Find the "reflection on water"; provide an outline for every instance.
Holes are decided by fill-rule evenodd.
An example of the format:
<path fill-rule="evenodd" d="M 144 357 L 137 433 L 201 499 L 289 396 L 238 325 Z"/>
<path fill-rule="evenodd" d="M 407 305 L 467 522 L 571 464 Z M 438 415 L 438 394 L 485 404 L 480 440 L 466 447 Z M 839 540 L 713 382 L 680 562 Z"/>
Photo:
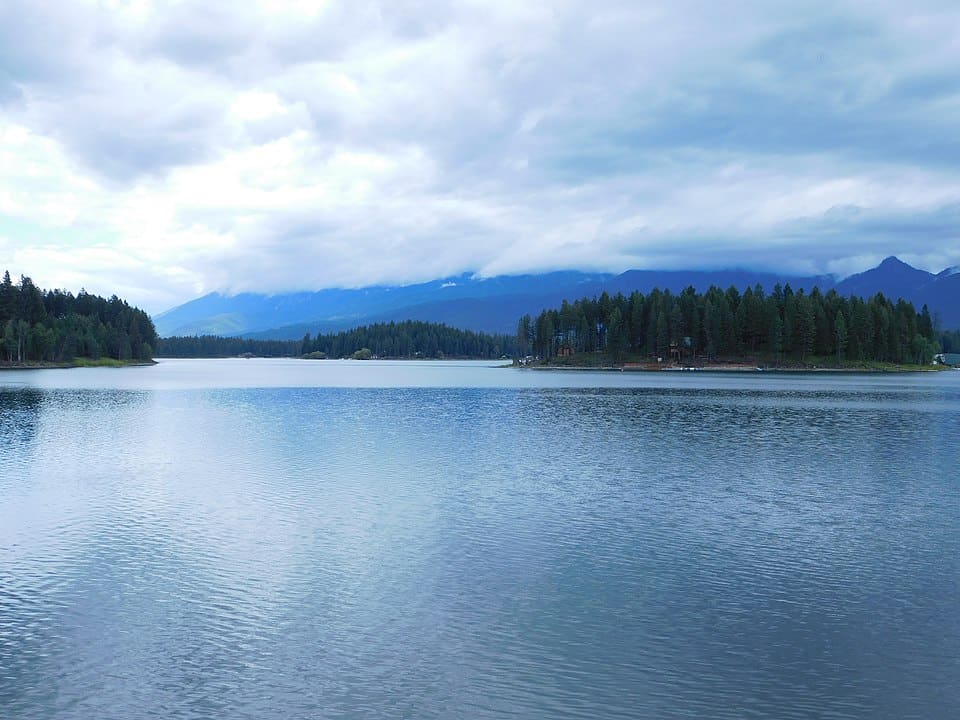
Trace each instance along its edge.
<path fill-rule="evenodd" d="M 4 718 L 175 717 L 607 717 L 946 718 L 960 705 L 960 493 L 953 470 L 960 466 L 957 426 L 960 383 L 949 376 L 835 378 L 641 377 L 617 373 L 524 373 L 481 366 L 443 366 L 439 380 L 428 365 L 357 368 L 351 388 L 339 370 L 314 385 L 276 383 L 276 364 L 251 365 L 214 364 L 220 380 L 210 389 L 195 387 L 212 367 L 185 361 L 139 385 L 116 370 L 97 388 L 87 375 L 0 377 L 0 713 Z"/>

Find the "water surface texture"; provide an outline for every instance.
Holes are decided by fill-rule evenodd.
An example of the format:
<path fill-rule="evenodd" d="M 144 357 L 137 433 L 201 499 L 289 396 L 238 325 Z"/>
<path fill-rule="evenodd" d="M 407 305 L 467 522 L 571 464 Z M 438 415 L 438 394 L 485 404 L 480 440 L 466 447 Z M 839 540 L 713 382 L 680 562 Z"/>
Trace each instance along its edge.
<path fill-rule="evenodd" d="M 0 718 L 26 718 L 953 718 L 960 698 L 960 372 L 918 375 L 731 375 L 519 371 L 478 363 L 165 361 L 151 368 L 0 373 Z"/>

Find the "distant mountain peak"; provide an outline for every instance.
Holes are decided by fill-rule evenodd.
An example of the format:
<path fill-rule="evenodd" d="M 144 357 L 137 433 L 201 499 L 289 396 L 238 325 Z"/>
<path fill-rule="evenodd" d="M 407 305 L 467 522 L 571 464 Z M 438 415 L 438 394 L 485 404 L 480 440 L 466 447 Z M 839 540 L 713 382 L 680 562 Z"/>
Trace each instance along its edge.
<path fill-rule="evenodd" d="M 842 290 L 850 294 L 854 294 L 865 297 L 872 294 L 872 290 L 875 286 L 886 294 L 905 296 L 910 294 L 910 288 L 919 287 L 935 279 L 934 274 L 914 267 L 894 256 L 888 256 L 878 266 L 850 276 L 841 281 L 837 285 L 838 291 Z"/>
<path fill-rule="evenodd" d="M 912 267 L 895 256 L 888 256 L 882 261 L 878 267 L 888 269 L 896 267 L 898 268 L 905 267 L 912 269 Z"/>
<path fill-rule="evenodd" d="M 894 256 L 888 256 L 876 267 L 854 275 L 841 282 L 841 286 L 848 282 L 862 279 L 874 282 L 871 278 L 882 277 L 899 282 L 911 284 L 927 282 L 937 277 L 928 271 L 916 268 Z"/>
<path fill-rule="evenodd" d="M 153 318 L 160 336 L 210 334 L 268 338 L 300 338 L 303 334 L 341 330 L 365 324 L 395 320 L 419 320 L 442 323 L 463 329 L 513 333 L 520 316 L 539 313 L 543 308 L 559 306 L 562 301 L 609 293 L 649 292 L 656 287 L 676 293 L 691 285 L 701 293 L 711 286 L 745 288 L 759 284 L 769 291 L 778 283 L 798 289 L 818 286 L 824 291 L 833 287 L 843 296 L 870 297 L 879 292 L 892 299 L 903 297 L 919 307 L 927 303 L 933 311 L 939 311 L 945 327 L 960 327 L 960 268 L 948 268 L 936 276 L 890 255 L 879 266 L 838 281 L 829 276 L 803 277 L 742 270 L 629 270 L 618 275 L 567 271 L 523 275 L 482 277 L 465 273 L 413 285 L 368 287 L 270 295 L 243 293 L 229 297 L 213 292 Z"/>

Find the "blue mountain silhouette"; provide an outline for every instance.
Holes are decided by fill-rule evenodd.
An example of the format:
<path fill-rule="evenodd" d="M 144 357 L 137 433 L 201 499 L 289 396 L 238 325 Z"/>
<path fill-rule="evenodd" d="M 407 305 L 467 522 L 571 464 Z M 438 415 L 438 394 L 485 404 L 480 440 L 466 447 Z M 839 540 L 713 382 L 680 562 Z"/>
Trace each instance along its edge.
<path fill-rule="evenodd" d="M 920 307 L 926 303 L 945 329 L 960 328 L 960 271 L 953 267 L 935 275 L 915 268 L 891 256 L 875 268 L 838 281 L 829 276 L 790 276 L 739 269 L 686 271 L 630 270 L 619 275 L 570 271 L 540 274 L 477 278 L 467 274 L 407 286 L 376 286 L 354 289 L 337 289 L 269 295 L 248 292 L 232 296 L 212 293 L 164 312 L 153 319 L 161 336 L 211 334 L 264 338 L 295 339 L 308 333 L 329 332 L 375 322 L 407 319 L 442 322 L 455 327 L 492 332 L 513 333 L 521 315 L 559 306 L 560 302 L 607 293 L 647 292 L 656 287 L 678 292 L 690 285 L 702 292 L 712 285 L 742 289 L 760 284 L 767 292 L 778 283 L 808 290 L 817 285 L 823 292 L 833 288 L 843 295 L 871 296 L 879 292 L 894 300 L 902 297 Z"/>

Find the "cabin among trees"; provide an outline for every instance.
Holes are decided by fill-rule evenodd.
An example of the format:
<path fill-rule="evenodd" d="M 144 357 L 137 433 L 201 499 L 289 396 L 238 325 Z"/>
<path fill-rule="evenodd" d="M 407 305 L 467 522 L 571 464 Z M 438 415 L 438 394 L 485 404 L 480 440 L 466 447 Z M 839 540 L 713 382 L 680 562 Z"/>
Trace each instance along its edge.
<path fill-rule="evenodd" d="M 713 286 L 703 294 L 690 287 L 678 294 L 655 289 L 646 295 L 636 292 L 564 301 L 559 309 L 545 310 L 535 318 L 525 314 L 518 323 L 518 345 L 521 356 L 529 352 L 545 359 L 581 352 L 607 352 L 614 362 L 621 362 L 628 353 L 676 363 L 763 356 L 774 361 L 808 362 L 813 358 L 828 358 L 840 364 L 846 361 L 930 364 L 941 347 L 933 320 L 926 306 L 919 311 L 902 299 L 895 302 L 879 294 L 867 299 L 842 297 L 833 290 L 823 294 L 816 287 L 808 293 L 777 285 L 769 294 L 759 285 L 741 292 L 734 287 L 724 290 Z"/>

